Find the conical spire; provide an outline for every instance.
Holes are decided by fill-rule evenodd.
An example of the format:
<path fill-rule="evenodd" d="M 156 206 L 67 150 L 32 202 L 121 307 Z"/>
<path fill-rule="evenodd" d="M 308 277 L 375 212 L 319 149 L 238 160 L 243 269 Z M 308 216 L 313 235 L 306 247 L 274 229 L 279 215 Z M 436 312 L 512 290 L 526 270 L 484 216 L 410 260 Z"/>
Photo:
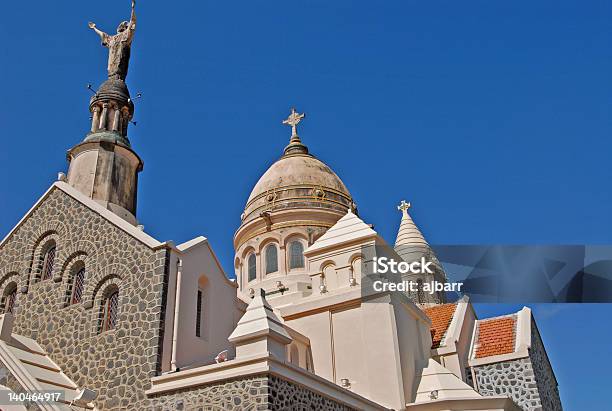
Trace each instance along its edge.
<path fill-rule="evenodd" d="M 402 217 L 394 249 L 401 258 L 406 262 L 410 263 L 424 258 L 433 263 L 433 274 L 428 274 L 420 279 L 427 283 L 433 280 L 440 282 L 447 282 L 445 271 L 434 252 L 408 213 L 411 204 L 402 200 L 398 208 L 402 213 Z M 425 300 L 421 300 L 417 293 L 416 299 L 420 303 L 444 303 L 446 298 L 444 293 L 436 293 L 431 295 Z"/>
<path fill-rule="evenodd" d="M 415 246 L 420 247 L 424 246 L 429 247 L 427 242 L 418 228 L 410 216 L 408 210 L 411 206 L 411 204 L 403 200 L 402 200 L 398 208 L 402 213 L 402 217 L 395 245 L 396 248 L 400 246 Z"/>

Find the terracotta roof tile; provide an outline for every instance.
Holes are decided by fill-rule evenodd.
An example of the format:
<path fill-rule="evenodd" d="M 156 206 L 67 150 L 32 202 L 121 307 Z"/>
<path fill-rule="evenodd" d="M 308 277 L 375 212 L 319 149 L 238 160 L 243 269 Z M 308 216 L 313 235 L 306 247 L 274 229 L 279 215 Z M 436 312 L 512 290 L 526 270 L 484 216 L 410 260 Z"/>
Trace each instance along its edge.
<path fill-rule="evenodd" d="M 482 320 L 478 322 L 477 335 L 475 349 L 475 358 L 480 358 L 510 353 L 514 352 L 516 333 L 516 318 L 513 316 L 508 316 Z"/>
<path fill-rule="evenodd" d="M 456 309 L 457 303 L 453 303 L 451 304 L 447 304 L 437 305 L 423 309 L 426 314 L 432 321 L 431 327 L 432 343 L 432 347 L 434 349 L 439 347 L 444 336 L 451 322 Z"/>

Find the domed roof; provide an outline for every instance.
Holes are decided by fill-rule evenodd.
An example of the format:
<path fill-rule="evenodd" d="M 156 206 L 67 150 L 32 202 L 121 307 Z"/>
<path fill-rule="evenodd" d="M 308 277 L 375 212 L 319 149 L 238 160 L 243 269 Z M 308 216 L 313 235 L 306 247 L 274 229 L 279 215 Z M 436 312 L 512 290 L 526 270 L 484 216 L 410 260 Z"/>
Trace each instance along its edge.
<path fill-rule="evenodd" d="M 304 145 L 302 150 L 296 150 L 295 144 L 290 144 L 285 150 L 285 154 L 266 171 L 255 185 L 246 204 L 242 220 L 245 223 L 266 213 L 289 209 L 309 209 L 328 210 L 340 217 L 346 213 L 347 209 L 354 206 L 351 195 L 341 179 L 324 163 L 308 153 Z"/>
<path fill-rule="evenodd" d="M 350 197 L 350 193 L 339 177 L 324 163 L 311 155 L 305 155 L 295 155 L 283 156 L 270 167 L 262 176 L 256 184 L 251 193 L 247 202 L 248 203 L 261 194 L 269 192 L 282 187 L 304 185 L 314 186 L 331 189 Z"/>
<path fill-rule="evenodd" d="M 250 195 L 241 218 L 244 225 L 251 220 L 261 217 L 270 224 L 270 214 L 278 211 L 291 209 L 310 210 L 316 209 L 320 217 L 322 211 L 326 214 L 340 217 L 346 214 L 347 208 L 353 208 L 354 204 L 347 188 L 337 175 L 324 163 L 312 156 L 297 134 L 296 126 L 306 115 L 298 113 L 293 107 L 290 117 L 282 123 L 292 127 L 292 133 L 289 145 L 285 148 L 283 156 L 268 168 L 256 184 Z"/>
<path fill-rule="evenodd" d="M 108 79 L 101 85 L 92 97 L 90 101 L 90 107 L 99 102 L 105 102 L 103 101 L 113 100 L 123 105 L 128 105 L 130 109 L 130 112 L 133 112 L 133 103 L 130 98 L 130 94 L 126 84 L 123 80 L 117 79 Z"/>

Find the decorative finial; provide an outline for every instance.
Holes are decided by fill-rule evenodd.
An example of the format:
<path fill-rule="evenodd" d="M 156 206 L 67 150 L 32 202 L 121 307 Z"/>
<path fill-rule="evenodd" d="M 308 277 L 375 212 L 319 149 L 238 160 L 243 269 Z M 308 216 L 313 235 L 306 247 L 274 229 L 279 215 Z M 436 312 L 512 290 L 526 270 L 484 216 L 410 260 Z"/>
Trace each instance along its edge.
<path fill-rule="evenodd" d="M 398 207 L 397 206 L 398 210 L 402 211 L 402 213 L 407 213 L 408 209 L 411 207 L 411 203 L 407 202 L 404 200 L 402 200 Z"/>
<path fill-rule="evenodd" d="M 292 139 L 296 137 L 298 137 L 297 130 L 297 126 L 305 116 L 305 114 L 303 113 L 299 114 L 295 108 L 291 108 L 291 113 L 287 119 L 283 121 L 283 124 L 292 126 Z"/>
<path fill-rule="evenodd" d="M 297 126 L 305 117 L 305 113 L 298 113 L 295 108 L 291 108 L 291 113 L 285 121 L 281 122 L 286 125 L 290 125 L 292 128 L 292 133 L 289 145 L 284 149 L 284 155 L 307 155 L 308 151 L 307 147 L 302 144 L 300 138 L 297 133 Z"/>

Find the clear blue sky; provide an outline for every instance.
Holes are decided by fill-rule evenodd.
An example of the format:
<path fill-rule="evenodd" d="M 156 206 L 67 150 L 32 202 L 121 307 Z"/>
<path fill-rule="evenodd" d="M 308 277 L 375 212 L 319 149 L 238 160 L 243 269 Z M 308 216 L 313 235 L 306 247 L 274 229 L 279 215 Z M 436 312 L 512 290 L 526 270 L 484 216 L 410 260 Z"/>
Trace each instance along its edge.
<path fill-rule="evenodd" d="M 132 143 L 145 162 L 139 189 L 139 219 L 156 239 L 182 242 L 200 234 L 207 236 L 227 269 L 232 268 L 232 237 L 251 187 L 288 142 L 289 130 L 281 124 L 292 104 L 308 114 L 300 133 L 312 152 L 332 166 L 350 189 L 365 220 L 392 242 L 400 217 L 395 208 L 403 197 L 413 203 L 412 215 L 432 243 L 609 244 L 612 231 L 612 168 L 611 75 L 612 3 L 605 1 L 390 1 L 374 3 L 363 1 L 197 1 L 167 2 L 139 0 L 139 21 L 128 82 L 133 93 L 144 93 L 136 108 L 137 125 L 129 131 Z M 86 26 L 90 19 L 110 33 L 129 15 L 129 0 L 91 1 L 66 0 L 41 2 L 4 2 L 0 16 L 1 137 L 0 233 L 7 233 L 66 166 L 65 151 L 83 138 L 89 126 L 87 82 L 98 86 L 105 77 L 106 52 Z M 612 367 L 610 318 L 612 305 L 536 307 L 537 319 L 555 369 L 566 411 L 609 408 L 609 373 L 600 369 Z M 479 306 L 480 315 L 500 314 L 521 307 Z"/>

